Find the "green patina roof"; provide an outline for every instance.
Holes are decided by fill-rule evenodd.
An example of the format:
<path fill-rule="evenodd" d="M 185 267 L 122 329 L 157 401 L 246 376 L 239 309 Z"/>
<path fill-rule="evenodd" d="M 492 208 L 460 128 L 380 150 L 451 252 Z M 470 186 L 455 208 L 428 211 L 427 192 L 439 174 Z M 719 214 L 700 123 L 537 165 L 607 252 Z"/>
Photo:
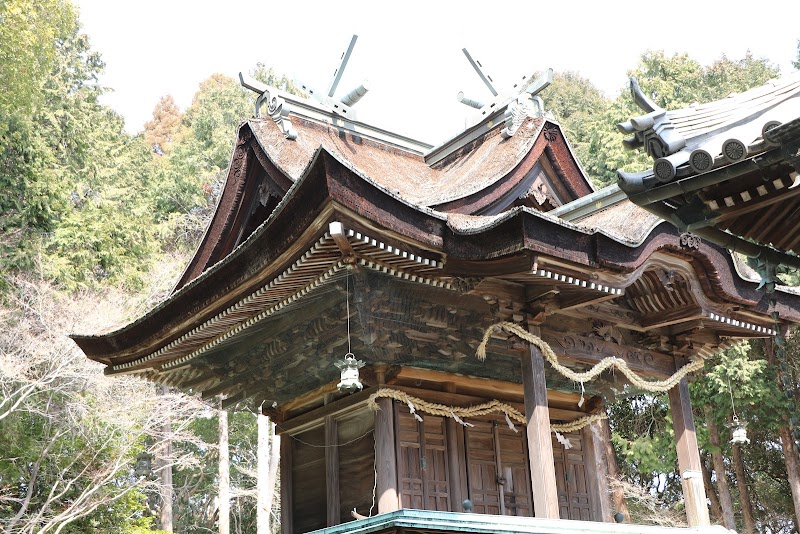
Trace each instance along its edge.
<path fill-rule="evenodd" d="M 732 532 L 719 525 L 706 527 L 686 528 L 675 528 L 569 520 L 558 520 L 535 518 L 402 509 L 401 510 L 314 531 L 310 534 L 358 533 L 362 534 L 383 532 L 392 529 L 407 529 L 411 531 L 465 533 L 581 534 L 665 534 L 669 533 L 698 534 L 724 534 Z"/>

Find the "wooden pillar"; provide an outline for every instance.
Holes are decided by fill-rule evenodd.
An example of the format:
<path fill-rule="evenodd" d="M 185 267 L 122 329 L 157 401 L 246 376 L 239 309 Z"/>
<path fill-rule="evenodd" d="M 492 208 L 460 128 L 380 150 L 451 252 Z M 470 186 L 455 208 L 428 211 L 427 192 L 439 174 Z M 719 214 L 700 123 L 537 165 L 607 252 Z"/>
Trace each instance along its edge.
<path fill-rule="evenodd" d="M 525 408 L 527 423 L 526 431 L 528 444 L 534 511 L 536 517 L 554 519 L 559 519 L 559 509 L 550 426 L 543 357 L 539 349 L 531 345 L 529 352 L 522 357 L 522 372 Z M 539 327 L 529 327 L 529 331 L 536 336 L 540 335 Z"/>
<path fill-rule="evenodd" d="M 293 485 L 292 479 L 293 469 L 293 439 L 289 434 L 284 434 L 280 440 L 280 470 L 281 478 L 280 482 L 281 490 L 281 530 L 282 534 L 293 534 L 293 493 L 292 489 Z"/>
<path fill-rule="evenodd" d="M 463 512 L 463 505 L 462 480 L 465 480 L 466 474 L 463 478 L 461 472 L 465 462 L 464 443 L 463 434 L 458 433 L 460 425 L 452 418 L 446 418 L 445 423 L 446 441 L 448 460 L 448 474 L 450 497 L 450 511 L 457 512 Z M 451 393 L 456 393 L 455 385 L 451 382 L 444 383 L 444 391 Z"/>
<path fill-rule="evenodd" d="M 376 482 L 376 489 L 378 505 L 378 514 L 399 510 L 397 471 L 397 464 L 395 444 L 394 413 L 392 399 L 386 398 L 379 398 L 377 402 L 379 409 L 375 417 L 375 426 Z"/>
<path fill-rule="evenodd" d="M 339 465 L 337 420 L 332 416 L 325 417 L 325 441 L 326 447 L 325 451 L 326 471 L 327 518 L 327 526 L 334 526 L 340 524 L 340 500 L 339 477 Z"/>
<path fill-rule="evenodd" d="M 591 499 L 592 521 L 613 522 L 609 486 L 609 474 L 606 448 L 603 442 L 603 433 L 600 420 L 583 428 L 584 450 L 586 451 L 587 467 L 586 473 Z"/>
<path fill-rule="evenodd" d="M 682 483 L 687 519 L 689 527 L 708 526 L 710 522 L 706 496 L 703 482 L 699 452 L 696 437 L 687 379 L 684 377 L 676 386 L 669 390 L 669 398 L 675 436 L 678 460 Z"/>

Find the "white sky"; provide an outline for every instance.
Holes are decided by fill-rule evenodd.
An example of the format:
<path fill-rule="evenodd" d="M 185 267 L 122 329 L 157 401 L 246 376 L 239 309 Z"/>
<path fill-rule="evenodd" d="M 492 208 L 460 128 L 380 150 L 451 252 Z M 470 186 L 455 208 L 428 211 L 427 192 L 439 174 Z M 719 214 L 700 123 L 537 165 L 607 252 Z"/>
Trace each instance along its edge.
<path fill-rule="evenodd" d="M 336 96 L 340 96 L 368 78 L 372 89 L 357 106 L 360 120 L 434 143 L 461 130 L 470 109 L 455 100 L 459 90 L 473 98 L 486 101 L 490 95 L 460 52 L 465 47 L 483 64 L 501 93 L 521 76 L 550 67 L 557 71 L 576 70 L 612 97 L 626 85 L 626 71 L 635 67 L 642 51 L 664 49 L 667 53 L 686 52 L 705 65 L 724 54 L 739 60 L 748 49 L 757 57 L 767 57 L 787 74 L 796 55 L 796 43 L 800 35 L 800 1 L 766 2 L 760 15 L 754 2 L 697 0 L 645 1 L 519 1 L 491 0 L 484 2 L 428 0 L 380 1 L 364 2 L 355 0 L 280 2 L 237 0 L 223 2 L 164 0 L 111 1 L 105 0 L 77 0 L 81 20 L 95 50 L 101 53 L 108 67 L 101 83 L 115 90 L 104 101 L 125 117 L 128 131 L 140 132 L 161 95 L 172 94 L 181 109 L 187 108 L 200 82 L 217 71 L 235 78 L 239 71 L 248 71 L 260 61 L 319 90 L 326 90 L 340 56 L 354 33 L 360 36 Z"/>

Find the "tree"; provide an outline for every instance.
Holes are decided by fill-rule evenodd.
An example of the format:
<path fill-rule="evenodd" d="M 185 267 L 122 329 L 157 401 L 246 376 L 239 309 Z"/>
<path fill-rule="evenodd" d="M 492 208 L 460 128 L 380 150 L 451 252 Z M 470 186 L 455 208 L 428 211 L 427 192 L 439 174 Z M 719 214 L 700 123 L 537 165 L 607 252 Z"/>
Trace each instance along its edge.
<path fill-rule="evenodd" d="M 137 455 L 147 449 L 152 455 L 168 439 L 193 440 L 193 436 L 184 432 L 185 424 L 167 434 L 164 430 L 164 416 L 189 422 L 201 408 L 194 400 L 180 395 L 158 396 L 153 385 L 131 377 L 110 378 L 105 376 L 100 365 L 88 361 L 65 335 L 76 328 L 99 329 L 111 316 L 109 309 L 122 308 L 118 300 L 101 305 L 97 296 L 87 295 L 83 299 L 68 300 L 42 281 L 32 282 L 18 277 L 11 280 L 10 306 L 1 310 L 0 349 L 4 356 L 0 361 L 0 449 L 4 450 L 0 463 L 0 524 L 6 532 L 33 533 L 76 531 L 121 532 L 127 526 L 147 526 L 152 521 L 146 515 L 145 492 L 156 491 L 154 480 L 134 476 L 133 466 Z M 169 462 L 185 462 L 191 459 L 165 458 Z"/>
<path fill-rule="evenodd" d="M 641 56 L 637 67 L 627 73 L 637 79 L 642 90 L 659 106 L 665 109 L 677 109 L 698 102 L 707 102 L 723 98 L 734 92 L 741 92 L 763 84 L 779 74 L 779 69 L 765 59 L 756 59 L 748 52 L 742 60 L 732 60 L 724 56 L 708 66 L 703 66 L 686 54 L 676 54 L 669 57 L 662 51 L 648 51 Z M 616 130 L 616 125 L 642 113 L 633 103 L 629 95 L 624 91 L 609 105 L 604 106 L 601 113 L 592 113 L 588 116 L 576 115 L 569 128 L 578 135 L 577 150 L 582 164 L 597 186 L 604 186 L 616 182 L 618 170 L 629 172 L 642 171 L 652 164 L 652 160 L 640 151 L 628 151 L 623 148 L 623 135 Z M 596 98 L 591 98 L 589 102 L 597 102 Z"/>
<path fill-rule="evenodd" d="M 182 115 L 171 95 L 166 95 L 159 100 L 153 112 L 153 119 L 145 123 L 144 128 L 144 138 L 147 146 L 152 147 L 153 154 L 157 156 L 163 156 L 171 151 L 173 143 L 177 140 L 182 124 Z"/>

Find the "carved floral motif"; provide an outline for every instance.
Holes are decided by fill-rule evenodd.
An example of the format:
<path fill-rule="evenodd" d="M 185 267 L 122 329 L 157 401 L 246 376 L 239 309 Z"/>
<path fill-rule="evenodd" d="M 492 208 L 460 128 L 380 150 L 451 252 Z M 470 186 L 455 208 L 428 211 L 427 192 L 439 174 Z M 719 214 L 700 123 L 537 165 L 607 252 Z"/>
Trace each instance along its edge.
<path fill-rule="evenodd" d="M 685 232 L 680 235 L 680 246 L 684 248 L 699 249 L 701 241 L 698 236 L 689 232 Z"/>

